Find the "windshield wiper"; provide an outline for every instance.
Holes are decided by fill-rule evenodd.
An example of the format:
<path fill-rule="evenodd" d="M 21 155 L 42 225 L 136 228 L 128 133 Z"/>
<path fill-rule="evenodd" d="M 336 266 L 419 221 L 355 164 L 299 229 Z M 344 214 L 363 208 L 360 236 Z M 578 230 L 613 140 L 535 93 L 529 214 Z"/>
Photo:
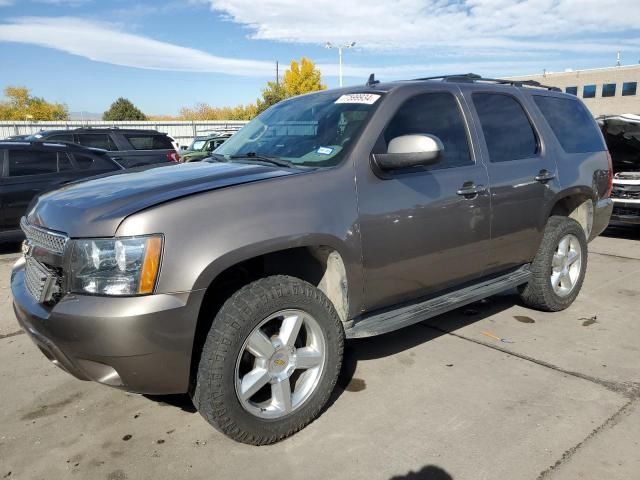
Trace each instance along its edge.
<path fill-rule="evenodd" d="M 230 155 L 228 158 L 231 160 L 253 160 L 260 161 L 273 164 L 277 166 L 292 168 L 295 165 L 291 162 L 275 157 L 268 156 L 256 153 L 257 152 L 248 152 L 243 154 Z"/>

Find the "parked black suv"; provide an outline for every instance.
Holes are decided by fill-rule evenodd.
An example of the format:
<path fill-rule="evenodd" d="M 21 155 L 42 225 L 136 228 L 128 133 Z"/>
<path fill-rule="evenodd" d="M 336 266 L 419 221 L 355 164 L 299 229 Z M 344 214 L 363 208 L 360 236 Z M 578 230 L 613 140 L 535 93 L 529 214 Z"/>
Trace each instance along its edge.
<path fill-rule="evenodd" d="M 147 130 L 108 128 L 80 128 L 71 130 L 56 130 L 42 131 L 28 137 L 29 141 L 68 142 L 77 144 L 87 147 L 102 149 L 108 151 L 110 156 L 125 168 L 131 168 L 151 164 L 179 161 L 179 156 L 175 149 L 171 138 L 167 135 L 154 130 Z"/>
<path fill-rule="evenodd" d="M 47 357 L 76 377 L 140 393 L 188 393 L 205 419 L 234 439 L 253 444 L 270 444 L 298 431 L 318 416 L 328 401 L 340 372 L 345 338 L 366 337 L 395 330 L 509 289 L 518 288 L 524 305 L 546 311 L 565 310 L 579 294 L 587 267 L 587 243 L 607 226 L 611 212 L 611 166 L 601 132 L 583 103 L 578 98 L 531 83 L 484 79 L 467 75 L 365 85 L 294 97 L 270 107 L 222 145 L 207 160 L 92 180 L 41 196 L 25 220 L 25 257 L 14 266 L 11 283 L 17 319 Z"/>
<path fill-rule="evenodd" d="M 0 240 L 17 239 L 24 235 L 20 227 L 20 218 L 26 214 L 27 207 L 34 197 L 43 192 L 57 188 L 67 183 L 95 175 L 122 170 L 120 166 L 108 156 L 104 150 L 92 149 L 70 144 L 65 144 L 19 141 L 0 141 Z"/>

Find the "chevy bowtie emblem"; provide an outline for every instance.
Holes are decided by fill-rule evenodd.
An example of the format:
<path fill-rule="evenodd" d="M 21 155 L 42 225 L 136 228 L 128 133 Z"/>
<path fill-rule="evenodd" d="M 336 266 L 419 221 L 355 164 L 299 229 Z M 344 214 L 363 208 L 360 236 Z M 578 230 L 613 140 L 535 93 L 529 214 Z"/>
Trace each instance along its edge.
<path fill-rule="evenodd" d="M 274 362 L 274 364 L 280 367 L 285 365 L 285 361 L 282 359 L 276 359 Z"/>

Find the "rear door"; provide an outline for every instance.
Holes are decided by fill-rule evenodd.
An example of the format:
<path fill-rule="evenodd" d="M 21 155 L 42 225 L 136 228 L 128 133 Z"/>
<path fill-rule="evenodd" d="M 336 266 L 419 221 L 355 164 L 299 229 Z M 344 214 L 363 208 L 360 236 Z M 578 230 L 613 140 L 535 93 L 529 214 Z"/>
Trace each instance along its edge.
<path fill-rule="evenodd" d="M 35 196 L 58 185 L 63 179 L 64 173 L 58 174 L 58 152 L 51 149 L 11 149 L 7 150 L 5 166 L 1 192 L 2 196 L 3 224 L 3 230 L 19 229 L 19 220 L 26 212 L 28 205 Z M 61 153 L 61 169 L 70 168 L 70 163 L 65 153 Z"/>
<path fill-rule="evenodd" d="M 377 140 L 373 153 L 385 153 L 390 139 L 409 134 L 429 134 L 437 136 L 443 142 L 444 150 L 440 162 L 432 166 L 380 175 L 371 167 L 368 158 L 358 158 L 357 184 L 360 226 L 363 252 L 366 309 L 371 310 L 423 297 L 480 277 L 487 268 L 490 236 L 490 208 L 487 171 L 472 147 L 473 134 L 468 128 L 458 90 L 453 88 L 449 91 L 424 91 L 403 100 L 397 98 L 386 102 L 401 102 Z"/>
<path fill-rule="evenodd" d="M 538 129 L 524 106 L 528 104 L 523 96 L 518 93 L 465 89 L 465 94 L 474 114 L 482 140 L 481 146 L 488 170 L 491 192 L 492 217 L 491 222 L 491 257 L 489 273 L 505 270 L 531 261 L 539 246 L 544 226 L 541 214 L 553 199 L 558 183 L 554 150 L 544 143 Z"/>

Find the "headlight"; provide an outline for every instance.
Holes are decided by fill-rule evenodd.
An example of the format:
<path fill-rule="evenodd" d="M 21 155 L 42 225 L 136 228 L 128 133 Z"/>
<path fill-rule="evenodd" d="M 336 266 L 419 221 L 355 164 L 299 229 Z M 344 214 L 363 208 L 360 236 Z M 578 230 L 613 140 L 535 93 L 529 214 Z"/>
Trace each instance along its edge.
<path fill-rule="evenodd" d="M 70 265 L 70 291 L 77 293 L 120 296 L 142 295 L 153 293 L 159 268 L 162 246 L 162 236 L 156 235 L 141 237 L 102 239 L 82 239 L 73 241 Z"/>

